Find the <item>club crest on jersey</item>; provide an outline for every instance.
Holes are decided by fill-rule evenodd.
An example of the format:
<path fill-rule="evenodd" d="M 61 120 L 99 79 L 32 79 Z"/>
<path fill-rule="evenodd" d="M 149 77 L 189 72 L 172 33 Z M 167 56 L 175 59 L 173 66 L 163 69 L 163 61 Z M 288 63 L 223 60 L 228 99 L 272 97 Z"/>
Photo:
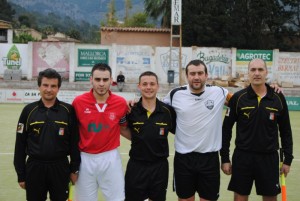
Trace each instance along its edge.
<path fill-rule="evenodd" d="M 58 135 L 59 134 L 61 136 L 65 135 L 64 134 L 64 128 L 60 128 L 59 131 Z"/>
<path fill-rule="evenodd" d="M 214 107 L 214 101 L 212 100 L 208 100 L 205 102 L 205 106 L 210 110 L 212 110 Z"/>
<path fill-rule="evenodd" d="M 109 115 L 109 119 L 112 120 L 114 120 L 116 118 L 116 114 L 114 113 L 110 113 Z"/>

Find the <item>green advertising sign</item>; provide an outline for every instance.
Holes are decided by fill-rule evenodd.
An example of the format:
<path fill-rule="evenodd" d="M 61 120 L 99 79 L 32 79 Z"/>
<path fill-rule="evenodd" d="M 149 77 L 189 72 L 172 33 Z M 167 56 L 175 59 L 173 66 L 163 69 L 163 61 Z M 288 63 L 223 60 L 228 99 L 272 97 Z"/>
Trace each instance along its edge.
<path fill-rule="evenodd" d="M 260 58 L 267 62 L 272 62 L 273 60 L 273 50 L 237 50 L 236 57 L 236 61 L 239 62 L 248 62 L 255 58 Z"/>
<path fill-rule="evenodd" d="M 300 111 L 300 97 L 286 97 L 285 96 L 288 107 L 288 109 L 292 111 Z"/>
<path fill-rule="evenodd" d="M 94 64 L 99 63 L 104 63 L 108 64 L 108 60 L 109 56 L 108 53 L 109 53 L 108 49 L 78 49 L 78 66 L 83 67 L 92 67 Z"/>
<path fill-rule="evenodd" d="M 75 72 L 75 82 L 78 81 L 89 81 L 90 80 L 91 72 Z"/>

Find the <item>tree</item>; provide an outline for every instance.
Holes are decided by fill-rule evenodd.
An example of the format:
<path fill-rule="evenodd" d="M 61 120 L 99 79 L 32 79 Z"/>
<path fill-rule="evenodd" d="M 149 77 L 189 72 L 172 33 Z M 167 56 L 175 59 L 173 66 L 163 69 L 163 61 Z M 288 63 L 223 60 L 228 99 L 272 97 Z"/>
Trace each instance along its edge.
<path fill-rule="evenodd" d="M 107 15 L 106 13 L 107 20 L 106 25 L 109 26 L 117 26 L 117 23 L 118 25 L 117 19 L 115 15 L 116 11 L 115 6 L 115 0 L 111 0 L 111 1 L 108 5 L 108 10 L 109 8 Z"/>
<path fill-rule="evenodd" d="M 233 45 L 240 48 L 263 49 L 267 49 L 280 48 L 283 38 L 283 30 L 286 30 L 285 24 L 290 17 L 291 13 L 287 10 L 283 1 L 282 2 L 271 0 L 240 0 L 235 2 L 231 6 L 229 15 L 237 22 L 232 24 L 231 39 Z"/>
<path fill-rule="evenodd" d="M 126 21 L 124 25 L 126 27 L 154 27 L 154 25 L 153 24 L 149 24 L 147 21 L 147 19 L 148 17 L 146 13 L 136 13 Z"/>
<path fill-rule="evenodd" d="M 15 13 L 15 9 L 14 11 L 11 6 L 7 1 L 8 0 L 0 0 L 0 11 L 1 9 L 0 16 L 0 20 L 3 20 L 11 22 Z"/>
<path fill-rule="evenodd" d="M 170 27 L 171 9 L 171 0 L 144 0 L 144 4 L 146 13 L 151 17 L 154 19 L 159 19 L 157 18 L 162 17 L 161 26 L 164 28 Z M 182 0 L 182 2 L 186 1 L 187 0 Z"/>
<path fill-rule="evenodd" d="M 132 7 L 131 0 L 125 0 L 125 15 L 124 19 L 125 23 L 128 21 L 129 17 L 129 11 Z"/>
<path fill-rule="evenodd" d="M 186 0 L 182 2 L 182 24 L 183 40 L 182 42 L 184 46 L 219 46 L 223 45 L 225 37 L 228 37 L 228 28 L 231 21 L 229 16 L 227 14 L 226 1 L 211 0 L 200 0 L 196 1 Z"/>
<path fill-rule="evenodd" d="M 79 31 L 75 29 L 70 29 L 72 30 L 68 30 L 66 33 L 66 35 L 67 35 L 72 38 L 74 39 L 81 40 L 81 36 Z"/>
<path fill-rule="evenodd" d="M 38 41 L 29 34 L 25 32 L 23 33 L 21 33 L 17 36 L 14 35 L 13 39 L 13 43 L 25 43 L 25 44 L 31 41 Z"/>

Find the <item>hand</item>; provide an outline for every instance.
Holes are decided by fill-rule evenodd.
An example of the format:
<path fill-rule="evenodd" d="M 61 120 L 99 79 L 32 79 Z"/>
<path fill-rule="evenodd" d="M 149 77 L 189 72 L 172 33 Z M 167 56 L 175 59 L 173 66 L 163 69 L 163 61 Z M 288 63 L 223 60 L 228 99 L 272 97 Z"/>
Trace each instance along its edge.
<path fill-rule="evenodd" d="M 27 189 L 26 188 L 25 182 L 19 182 L 19 186 L 23 189 Z"/>
<path fill-rule="evenodd" d="M 131 100 L 127 101 L 128 110 L 127 113 L 129 114 L 131 112 L 131 108 L 136 104 L 136 101 L 134 100 Z"/>
<path fill-rule="evenodd" d="M 269 85 L 271 86 L 269 87 L 273 88 L 276 93 L 283 93 L 283 89 L 279 87 L 279 85 L 275 83 Z"/>
<path fill-rule="evenodd" d="M 290 170 L 290 166 L 289 166 L 285 164 L 283 164 L 280 170 L 280 174 L 284 174 L 285 176 L 286 178 Z"/>
<path fill-rule="evenodd" d="M 221 166 L 221 168 L 224 173 L 224 174 L 229 175 L 233 174 L 232 173 L 232 167 L 230 162 L 228 163 L 223 163 Z"/>
<path fill-rule="evenodd" d="M 77 182 L 78 178 L 78 175 L 80 174 L 76 173 L 71 173 L 70 175 L 70 179 L 73 185 Z"/>

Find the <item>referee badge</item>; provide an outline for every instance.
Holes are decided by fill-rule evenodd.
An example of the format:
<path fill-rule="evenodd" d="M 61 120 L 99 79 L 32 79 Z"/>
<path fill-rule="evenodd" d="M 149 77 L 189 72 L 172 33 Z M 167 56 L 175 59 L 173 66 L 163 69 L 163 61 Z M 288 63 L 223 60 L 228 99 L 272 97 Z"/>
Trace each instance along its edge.
<path fill-rule="evenodd" d="M 17 133 L 23 133 L 24 128 L 24 124 L 22 123 L 18 123 L 17 129 Z"/>
<path fill-rule="evenodd" d="M 58 135 L 59 134 L 61 136 L 65 135 L 64 134 L 64 128 L 60 128 L 59 131 Z"/>
<path fill-rule="evenodd" d="M 226 110 L 225 116 L 229 116 L 230 114 L 230 110 L 229 106 Z"/>
<path fill-rule="evenodd" d="M 270 118 L 269 116 L 270 120 L 275 120 L 275 115 L 272 111 L 270 114 Z"/>
<path fill-rule="evenodd" d="M 164 134 L 165 136 L 165 129 L 164 128 L 160 128 L 160 130 L 159 134 L 163 136 Z"/>

